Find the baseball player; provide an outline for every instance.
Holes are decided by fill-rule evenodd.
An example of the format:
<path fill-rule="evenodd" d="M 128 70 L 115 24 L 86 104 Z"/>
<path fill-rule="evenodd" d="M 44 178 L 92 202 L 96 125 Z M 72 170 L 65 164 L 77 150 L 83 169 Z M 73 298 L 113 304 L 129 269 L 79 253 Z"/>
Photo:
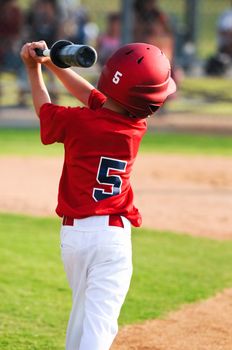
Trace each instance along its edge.
<path fill-rule="evenodd" d="M 118 329 L 117 320 L 129 287 L 132 273 L 131 224 L 137 227 L 141 225 L 141 215 L 133 203 L 133 193 L 130 183 L 130 176 L 140 143 L 147 126 L 147 117 L 159 109 L 169 95 L 175 92 L 176 88 L 171 76 L 169 61 L 157 47 L 141 43 L 125 45 L 113 54 L 104 66 L 96 89 L 88 82 L 70 69 L 62 69 L 55 66 L 48 57 L 37 57 L 34 48 L 47 49 L 45 42 L 26 43 L 21 50 L 21 56 L 25 64 L 30 82 L 35 111 L 40 119 L 41 139 L 44 145 L 60 142 L 64 144 L 65 158 L 59 186 L 57 213 L 62 219 L 61 236 L 61 252 L 65 270 L 72 292 L 73 303 L 67 330 L 66 350 L 109 350 Z M 43 64 L 58 77 L 70 93 L 83 103 L 84 107 L 71 108 L 52 104 L 42 77 L 41 64 Z"/>

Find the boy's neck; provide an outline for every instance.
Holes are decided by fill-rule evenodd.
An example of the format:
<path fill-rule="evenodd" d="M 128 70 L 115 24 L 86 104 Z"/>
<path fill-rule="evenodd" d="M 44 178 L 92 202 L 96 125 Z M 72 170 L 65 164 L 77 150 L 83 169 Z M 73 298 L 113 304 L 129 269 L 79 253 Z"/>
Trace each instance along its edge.
<path fill-rule="evenodd" d="M 128 115 L 128 111 L 126 110 L 119 104 L 110 98 L 107 98 L 106 102 L 104 103 L 103 107 L 111 110 L 117 113 L 122 114 Z"/>

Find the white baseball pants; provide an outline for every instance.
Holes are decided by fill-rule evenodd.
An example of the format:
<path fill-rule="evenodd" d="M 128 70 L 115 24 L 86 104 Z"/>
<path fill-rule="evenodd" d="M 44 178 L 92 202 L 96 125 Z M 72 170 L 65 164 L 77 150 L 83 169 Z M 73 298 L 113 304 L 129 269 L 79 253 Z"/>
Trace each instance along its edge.
<path fill-rule="evenodd" d="M 118 331 L 118 325 L 117 321 L 121 307 L 124 301 L 129 288 L 132 272 L 131 226 L 129 221 L 126 218 L 122 217 L 124 227 L 109 226 L 109 216 L 94 216 L 83 219 L 74 219 L 74 226 L 62 226 L 61 233 L 61 250 L 62 258 L 69 283 L 72 290 L 73 303 L 67 330 L 66 343 L 66 350 L 108 350 L 110 347 Z"/>

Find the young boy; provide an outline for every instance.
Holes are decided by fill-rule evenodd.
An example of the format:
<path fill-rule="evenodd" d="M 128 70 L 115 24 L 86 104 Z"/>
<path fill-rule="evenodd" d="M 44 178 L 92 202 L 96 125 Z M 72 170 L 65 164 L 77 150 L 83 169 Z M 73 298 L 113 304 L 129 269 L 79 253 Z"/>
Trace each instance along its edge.
<path fill-rule="evenodd" d="M 57 213 L 63 220 L 61 231 L 61 249 L 64 266 L 73 295 L 73 303 L 67 331 L 66 350 L 109 350 L 118 329 L 117 320 L 129 287 L 132 273 L 131 244 L 131 224 L 137 227 L 141 225 L 141 216 L 138 210 L 133 204 L 133 194 L 130 184 L 130 176 L 142 137 L 146 130 L 146 117 L 155 112 L 164 102 L 168 95 L 176 91 L 175 84 L 171 78 L 169 61 L 159 49 L 151 45 L 140 43 L 126 45 L 119 49 L 106 63 L 101 74 L 97 89 L 70 69 L 62 69 L 55 66 L 48 58 L 36 56 L 34 48 L 46 49 L 45 41 L 25 44 L 20 52 L 26 67 L 31 86 L 34 108 L 40 120 L 42 143 L 48 144 L 61 141 L 64 145 L 65 155 L 63 170 L 59 186 Z M 87 107 L 61 107 L 51 103 L 41 72 L 41 62 L 59 78 L 68 91 Z"/>

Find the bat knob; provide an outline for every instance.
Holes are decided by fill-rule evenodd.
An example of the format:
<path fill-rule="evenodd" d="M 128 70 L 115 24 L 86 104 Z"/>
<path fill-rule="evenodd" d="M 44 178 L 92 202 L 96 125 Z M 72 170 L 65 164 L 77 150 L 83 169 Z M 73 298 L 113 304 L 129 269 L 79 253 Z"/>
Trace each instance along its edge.
<path fill-rule="evenodd" d="M 90 46 L 86 45 L 78 45 L 74 44 L 70 41 L 66 40 L 59 40 L 53 44 L 50 50 L 48 49 L 43 50 L 38 48 L 34 49 L 38 57 L 39 56 L 50 57 L 52 62 L 57 66 L 61 68 L 67 68 L 73 66 L 87 68 L 91 67 L 95 63 L 97 59 L 97 54 L 94 48 Z"/>
<path fill-rule="evenodd" d="M 50 50 L 50 57 L 53 63 L 59 67 L 62 68 L 69 68 L 70 66 L 60 59 L 60 50 L 66 46 L 70 45 L 74 45 L 73 44 L 71 41 L 65 40 L 60 40 L 56 42 L 55 42 L 52 46 Z"/>

